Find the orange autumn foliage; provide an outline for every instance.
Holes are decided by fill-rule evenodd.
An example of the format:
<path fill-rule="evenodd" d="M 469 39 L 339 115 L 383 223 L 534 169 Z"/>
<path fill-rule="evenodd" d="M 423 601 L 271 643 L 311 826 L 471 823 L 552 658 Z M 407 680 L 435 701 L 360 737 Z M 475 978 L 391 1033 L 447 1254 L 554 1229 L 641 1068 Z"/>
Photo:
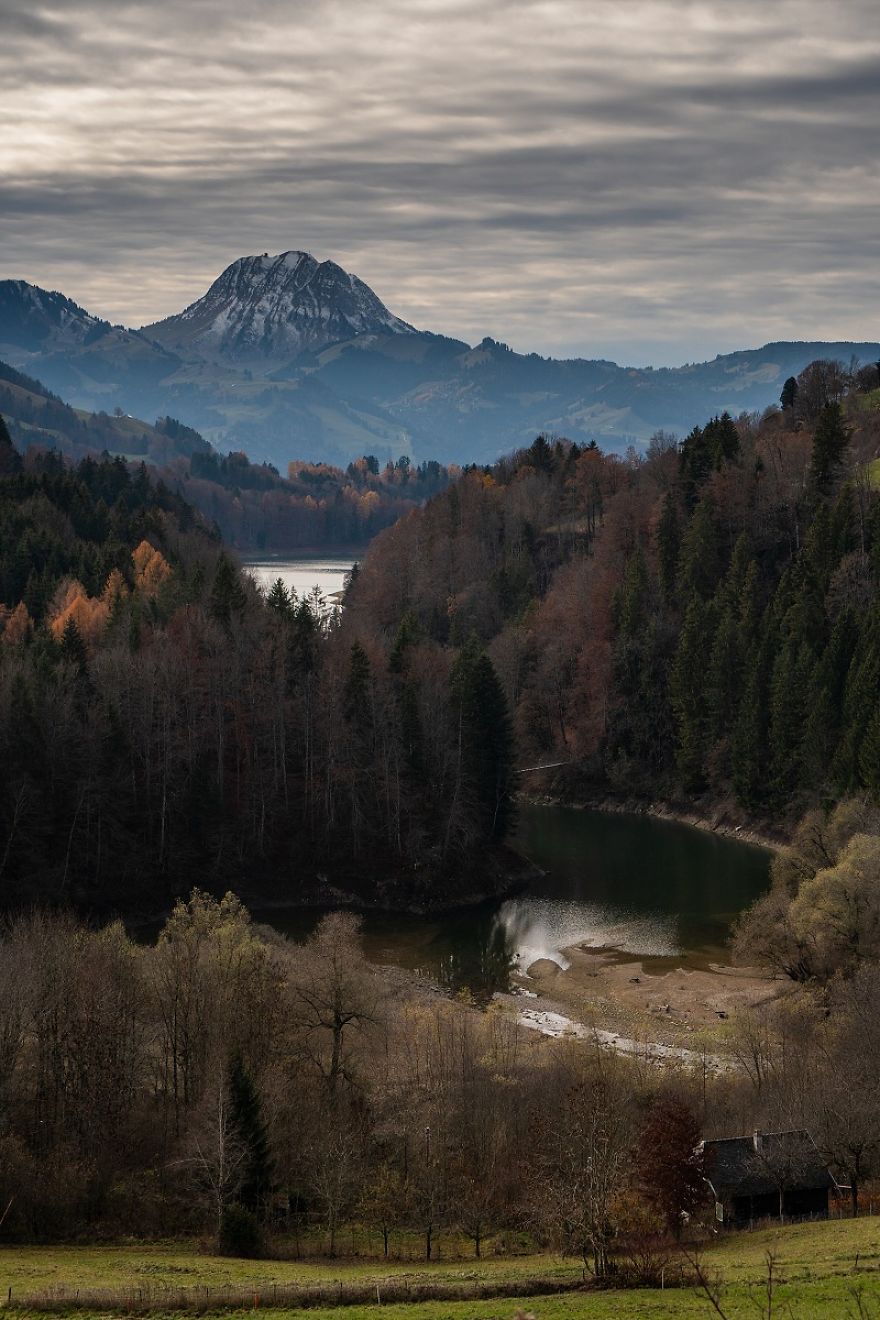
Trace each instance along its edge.
<path fill-rule="evenodd" d="M 166 581 L 170 578 L 172 570 L 166 559 L 151 543 L 144 539 L 132 553 L 132 559 L 135 569 L 135 587 L 145 595 L 154 597 Z"/>
<path fill-rule="evenodd" d="M 60 585 L 49 608 L 48 621 L 50 630 L 56 641 L 60 641 L 70 619 L 74 622 L 80 635 L 87 646 L 93 646 L 105 628 L 109 615 L 109 606 L 104 600 L 89 597 L 81 583 L 74 579 L 69 579 Z"/>
<path fill-rule="evenodd" d="M 100 599 L 112 610 L 118 600 L 126 598 L 129 594 L 127 585 L 119 569 L 113 569 L 109 575 Z"/>

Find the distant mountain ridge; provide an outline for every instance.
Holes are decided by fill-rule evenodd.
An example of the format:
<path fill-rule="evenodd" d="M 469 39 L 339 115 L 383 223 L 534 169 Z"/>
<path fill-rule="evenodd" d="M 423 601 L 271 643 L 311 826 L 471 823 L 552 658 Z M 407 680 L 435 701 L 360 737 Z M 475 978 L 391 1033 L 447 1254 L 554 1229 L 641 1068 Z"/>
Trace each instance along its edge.
<path fill-rule="evenodd" d="M 331 261 L 319 263 L 308 252 L 290 251 L 281 254 L 245 257 L 233 262 L 210 287 L 207 293 L 180 313 L 144 328 L 143 334 L 176 351 L 265 366 L 284 365 L 303 351 L 368 334 L 415 334 L 414 328 L 391 313 L 367 285 Z"/>
<path fill-rule="evenodd" d="M 819 357 L 880 359 L 880 342 L 779 342 L 676 368 L 629 368 L 604 360 L 558 360 L 517 353 L 489 337 L 476 346 L 415 328 L 393 314 L 366 284 L 331 261 L 319 262 L 307 252 L 290 252 L 242 258 L 229 265 L 203 296 L 181 312 L 138 331 L 108 324 L 61 295 L 18 280 L 0 281 L 0 359 L 39 378 L 79 408 L 109 411 L 116 407 L 143 417 L 174 415 L 221 449 L 240 451 L 283 468 L 293 458 L 344 464 L 360 454 L 460 462 L 487 462 L 547 431 L 615 451 L 643 443 L 659 428 L 682 434 L 719 411 L 760 411 L 778 400 L 783 381 Z"/>

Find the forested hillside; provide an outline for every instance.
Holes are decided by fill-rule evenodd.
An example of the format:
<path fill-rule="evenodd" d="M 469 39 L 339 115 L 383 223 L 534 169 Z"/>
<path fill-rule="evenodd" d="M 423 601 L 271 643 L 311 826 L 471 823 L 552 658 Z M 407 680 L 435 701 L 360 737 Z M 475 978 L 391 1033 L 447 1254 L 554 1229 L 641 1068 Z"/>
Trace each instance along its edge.
<path fill-rule="evenodd" d="M 678 443 L 658 433 L 645 454 L 607 455 L 595 447 L 543 439 L 490 468 L 471 468 L 451 489 L 380 537 L 365 562 L 348 607 L 362 630 L 391 631 L 405 615 L 423 665 L 473 636 L 486 648 L 511 706 L 521 764 L 564 762 L 544 783 L 577 796 L 600 790 L 728 803 L 743 814 L 781 824 L 797 815 L 806 803 L 862 789 L 880 794 L 880 502 L 873 463 L 880 451 L 880 397 L 877 366 L 849 371 L 821 361 L 786 383 L 781 406 L 762 418 L 717 416 Z"/>
<path fill-rule="evenodd" d="M 352 461 L 345 470 L 324 463 L 292 462 L 285 478 L 269 463 L 251 463 L 244 453 L 219 454 L 197 431 L 166 415 L 151 425 L 117 410 L 113 415 L 75 410 L 39 382 L 0 361 L 0 412 L 18 450 L 46 449 L 74 460 L 107 454 L 133 462 L 143 462 L 214 522 L 227 543 L 240 550 L 281 551 L 330 545 L 360 545 L 444 487 L 456 472 L 429 460 L 415 467 L 405 455 L 382 466 L 371 454 Z"/>
<path fill-rule="evenodd" d="M 203 884 L 275 888 L 292 902 L 331 897 L 355 875 L 363 902 L 438 903 L 470 892 L 472 862 L 479 853 L 481 889 L 492 889 L 494 869 L 518 864 L 492 849 L 503 838 L 511 753 L 502 695 L 484 656 L 437 659 L 416 684 L 408 675 L 402 647 L 366 645 L 308 601 L 291 599 L 279 582 L 266 601 L 226 554 L 221 541 L 192 507 L 141 468 L 133 475 L 121 459 L 86 460 L 69 469 L 55 453 L 17 454 L 0 419 L 0 891 L 5 906 L 42 898 L 127 911 L 160 911 L 198 874 Z"/>
<path fill-rule="evenodd" d="M 3 756 L 1 872 L 5 901 L 48 894 L 123 908 L 166 903 L 195 868 L 206 883 L 280 888 L 293 902 L 357 890 L 365 902 L 437 905 L 491 889 L 504 880 L 514 767 L 551 761 L 551 786 L 574 795 L 606 790 L 736 804 L 741 814 L 783 825 L 813 802 L 880 787 L 880 607 L 880 499 L 872 480 L 880 426 L 874 379 L 818 363 L 786 387 L 785 406 L 762 419 L 714 418 L 679 444 L 657 435 L 646 456 L 619 457 L 545 438 L 490 469 L 474 469 L 377 539 L 349 590 L 343 616 L 323 616 L 276 585 L 265 601 L 190 504 L 119 459 L 85 460 L 74 470 L 36 449 L 23 461 L 4 435 L 0 460 L 0 744 Z"/>

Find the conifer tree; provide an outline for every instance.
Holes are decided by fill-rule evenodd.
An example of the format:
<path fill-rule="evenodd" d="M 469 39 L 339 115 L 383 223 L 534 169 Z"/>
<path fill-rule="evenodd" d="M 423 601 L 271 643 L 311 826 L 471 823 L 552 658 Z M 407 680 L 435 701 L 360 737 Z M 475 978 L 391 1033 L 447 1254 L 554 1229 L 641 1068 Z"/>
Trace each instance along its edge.
<path fill-rule="evenodd" d="M 269 609 L 280 616 L 287 616 L 290 612 L 292 604 L 291 596 L 282 580 L 279 576 L 272 584 L 266 596 L 266 603 Z"/>
<path fill-rule="evenodd" d="M 835 782 L 841 792 L 851 792 L 862 785 L 860 757 L 862 742 L 874 715 L 877 694 L 880 689 L 880 609 L 875 608 L 862 627 L 858 643 L 847 672 L 843 702 L 842 734 L 834 760 L 833 773 Z"/>
<path fill-rule="evenodd" d="M 711 502 L 704 498 L 697 505 L 685 531 L 682 541 L 679 568 L 679 588 L 685 600 L 695 593 L 705 600 L 710 598 L 714 593 L 721 575 L 722 567 L 719 531 Z"/>
<path fill-rule="evenodd" d="M 257 1089 L 239 1051 L 231 1059 L 228 1077 L 231 1130 L 243 1148 L 242 1175 L 237 1198 L 239 1203 L 259 1218 L 264 1218 L 268 1211 L 273 1181 L 273 1172 L 267 1132 Z"/>
<path fill-rule="evenodd" d="M 711 742 L 731 736 L 742 693 L 742 678 L 741 631 L 732 607 L 727 607 L 723 613 L 714 638 L 706 681 L 708 701 L 708 734 Z"/>
<path fill-rule="evenodd" d="M 726 463 L 734 461 L 739 455 L 740 449 L 739 433 L 729 413 L 725 411 L 718 417 L 713 418 L 704 429 L 704 442 L 707 446 L 715 469 L 720 470 Z"/>
<path fill-rule="evenodd" d="M 670 492 L 664 498 L 661 514 L 657 528 L 657 560 L 660 585 L 664 597 L 668 602 L 674 597 L 676 588 L 678 564 L 681 547 L 681 526 L 675 500 Z"/>
<path fill-rule="evenodd" d="M 879 699 L 864 735 L 858 754 L 861 779 L 865 787 L 875 801 L 880 801 L 880 701 Z"/>
<path fill-rule="evenodd" d="M 758 811 L 766 803 L 767 759 L 766 747 L 769 716 L 769 678 L 774 650 L 775 640 L 772 631 L 768 630 L 754 641 L 745 668 L 745 685 L 735 725 L 732 750 L 732 782 L 738 800 L 745 810 Z"/>
<path fill-rule="evenodd" d="M 209 611 L 215 619 L 226 627 L 230 626 L 233 614 L 240 614 L 245 608 L 246 598 L 236 566 L 226 554 L 221 554 L 218 559 L 210 596 Z"/>
<path fill-rule="evenodd" d="M 3 416 L 0 414 L 0 477 L 10 476 L 20 471 L 22 467 L 22 458 L 14 446 Z"/>
<path fill-rule="evenodd" d="M 704 767 L 708 736 L 708 705 L 705 683 L 710 655 L 714 608 L 704 603 L 695 592 L 688 606 L 675 657 L 670 672 L 670 701 L 676 720 L 676 766 L 682 785 L 686 791 L 695 792 L 703 788 L 705 780 Z"/>
<path fill-rule="evenodd" d="M 361 723 L 368 708 L 371 671 L 369 658 L 361 643 L 357 639 L 350 649 L 350 669 L 344 692 L 343 710 L 344 718 L 351 723 Z"/>
<path fill-rule="evenodd" d="M 80 674 L 85 674 L 87 665 L 87 655 L 85 643 L 73 617 L 67 619 L 64 627 L 60 643 L 60 652 L 64 661 L 73 665 Z"/>
<path fill-rule="evenodd" d="M 831 492 L 842 465 L 845 452 L 850 440 L 850 431 L 844 421 L 840 403 L 832 403 L 825 406 L 820 416 L 814 435 L 809 477 L 810 488 L 816 498 L 827 498 Z"/>
<path fill-rule="evenodd" d="M 487 840 L 500 841 L 504 839 L 514 820 L 513 779 L 514 740 L 506 699 L 491 661 L 472 642 L 463 647 L 453 669 L 452 684 L 460 705 L 464 767 L 476 808 L 482 836 Z"/>

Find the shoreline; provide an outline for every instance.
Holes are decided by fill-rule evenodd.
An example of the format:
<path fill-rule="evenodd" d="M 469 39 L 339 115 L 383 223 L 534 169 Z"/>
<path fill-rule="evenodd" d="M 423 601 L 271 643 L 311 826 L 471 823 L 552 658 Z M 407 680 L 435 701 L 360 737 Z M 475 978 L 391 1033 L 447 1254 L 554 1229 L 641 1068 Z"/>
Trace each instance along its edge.
<path fill-rule="evenodd" d="M 638 798 L 621 798 L 608 794 L 576 799 L 553 793 L 532 793 L 522 790 L 516 798 L 528 805 L 543 807 L 559 806 L 574 810 L 595 811 L 603 814 L 648 816 L 722 836 L 775 853 L 788 846 L 790 842 L 789 836 L 782 832 L 772 833 L 762 827 L 746 822 L 738 823 L 727 818 L 725 808 L 720 805 L 713 814 L 707 814 L 663 800 L 651 801 Z"/>
<path fill-rule="evenodd" d="M 620 959 L 615 952 L 574 945 L 564 951 L 569 964 L 565 970 L 541 960 L 519 971 L 510 990 L 496 995 L 522 1026 L 549 1036 L 597 1042 L 619 1052 L 678 1063 L 712 1059 L 714 1066 L 730 1066 L 730 1029 L 737 1016 L 776 999 L 785 989 L 780 980 L 755 968 L 711 963 L 704 967 L 688 967 L 671 958 L 664 967 L 650 967 L 650 960 L 636 957 Z"/>

